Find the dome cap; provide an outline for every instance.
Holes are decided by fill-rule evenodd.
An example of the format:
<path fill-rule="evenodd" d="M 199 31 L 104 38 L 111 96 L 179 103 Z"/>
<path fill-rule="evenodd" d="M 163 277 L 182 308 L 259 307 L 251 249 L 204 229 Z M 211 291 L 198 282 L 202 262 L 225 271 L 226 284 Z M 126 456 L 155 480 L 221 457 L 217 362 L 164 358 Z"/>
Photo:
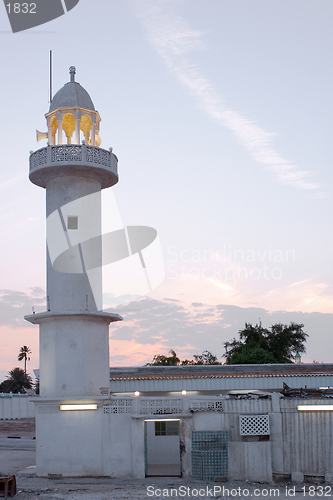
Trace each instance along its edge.
<path fill-rule="evenodd" d="M 49 109 L 49 113 L 54 111 L 58 109 L 71 108 L 69 109 L 77 108 L 81 108 L 92 111 L 96 111 L 94 105 L 88 93 L 79 83 L 75 82 L 75 78 L 76 68 L 72 65 L 69 70 L 71 77 L 70 82 L 66 83 L 54 96 Z"/>

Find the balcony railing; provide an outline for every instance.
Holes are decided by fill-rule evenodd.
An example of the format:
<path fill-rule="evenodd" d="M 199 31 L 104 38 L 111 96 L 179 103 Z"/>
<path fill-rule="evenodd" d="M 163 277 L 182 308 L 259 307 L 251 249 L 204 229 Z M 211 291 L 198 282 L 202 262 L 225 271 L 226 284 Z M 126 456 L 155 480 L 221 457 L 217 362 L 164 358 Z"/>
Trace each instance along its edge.
<path fill-rule="evenodd" d="M 62 164 L 75 165 L 86 165 L 106 168 L 116 175 L 118 174 L 117 166 L 118 162 L 117 157 L 112 152 L 96 147 L 83 144 L 81 145 L 64 145 L 48 146 L 34 152 L 30 155 L 30 173 L 42 167 L 54 166 Z"/>

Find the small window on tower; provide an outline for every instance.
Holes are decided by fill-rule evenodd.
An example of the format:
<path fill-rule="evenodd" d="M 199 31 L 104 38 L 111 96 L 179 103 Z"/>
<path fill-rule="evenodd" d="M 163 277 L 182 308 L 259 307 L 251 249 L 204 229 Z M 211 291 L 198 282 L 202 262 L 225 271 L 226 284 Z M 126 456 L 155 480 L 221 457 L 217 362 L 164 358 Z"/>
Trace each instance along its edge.
<path fill-rule="evenodd" d="M 68 216 L 68 221 L 67 228 L 73 230 L 77 230 L 78 228 L 78 216 Z"/>

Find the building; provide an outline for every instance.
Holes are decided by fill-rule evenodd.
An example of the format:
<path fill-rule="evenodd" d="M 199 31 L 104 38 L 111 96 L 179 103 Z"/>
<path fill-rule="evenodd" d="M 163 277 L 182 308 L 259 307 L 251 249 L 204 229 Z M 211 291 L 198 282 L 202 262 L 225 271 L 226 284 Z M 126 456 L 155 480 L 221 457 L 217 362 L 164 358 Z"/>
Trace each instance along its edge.
<path fill-rule="evenodd" d="M 75 79 L 76 68 L 70 67 L 70 81 L 54 96 L 46 117 L 48 146 L 30 153 L 30 181 L 46 190 L 47 236 L 47 312 L 25 316 L 26 321 L 39 325 L 40 343 L 40 396 L 36 401 L 37 455 L 37 474 L 46 475 L 52 472 L 83 475 L 87 474 L 102 475 L 104 470 L 102 457 L 103 439 L 102 427 L 104 392 L 108 393 L 109 379 L 109 323 L 123 319 L 119 315 L 102 312 L 102 269 L 101 206 L 101 190 L 118 183 L 117 158 L 110 150 L 101 149 L 99 131 L 101 119 L 88 93 Z"/>
<path fill-rule="evenodd" d="M 40 396 L 35 398 L 37 439 L 37 475 L 137 477 L 172 475 L 208 480 L 220 477 L 243 480 L 270 481 L 275 478 L 298 479 L 308 476 L 329 480 L 333 471 L 333 445 L 331 391 L 313 389 L 333 386 L 333 365 L 314 365 L 207 366 L 114 368 L 109 371 L 109 324 L 122 319 L 119 315 L 102 312 L 101 267 L 102 263 L 101 212 L 101 190 L 112 186 L 118 181 L 117 158 L 112 151 L 100 148 L 100 117 L 88 93 L 75 80 L 75 67 L 70 67 L 70 80 L 55 96 L 46 115 L 48 145 L 30 154 L 30 181 L 46 190 L 47 220 L 47 312 L 25 316 L 32 323 L 40 326 Z M 294 397 L 281 395 L 284 383 L 295 390 Z"/>

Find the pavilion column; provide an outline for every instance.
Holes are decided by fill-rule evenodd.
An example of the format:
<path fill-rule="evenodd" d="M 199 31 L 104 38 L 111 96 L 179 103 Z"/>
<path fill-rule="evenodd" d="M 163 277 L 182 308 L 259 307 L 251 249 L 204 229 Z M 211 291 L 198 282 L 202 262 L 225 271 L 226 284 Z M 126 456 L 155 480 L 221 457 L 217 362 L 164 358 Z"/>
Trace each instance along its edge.
<path fill-rule="evenodd" d="M 80 118 L 76 118 L 75 121 L 75 144 L 80 144 Z"/>
<path fill-rule="evenodd" d="M 95 146 L 95 139 L 96 127 L 95 123 L 92 124 L 91 135 L 91 142 L 92 146 Z"/>
<path fill-rule="evenodd" d="M 63 144 L 63 135 L 62 120 L 58 120 L 58 144 L 61 145 Z"/>

